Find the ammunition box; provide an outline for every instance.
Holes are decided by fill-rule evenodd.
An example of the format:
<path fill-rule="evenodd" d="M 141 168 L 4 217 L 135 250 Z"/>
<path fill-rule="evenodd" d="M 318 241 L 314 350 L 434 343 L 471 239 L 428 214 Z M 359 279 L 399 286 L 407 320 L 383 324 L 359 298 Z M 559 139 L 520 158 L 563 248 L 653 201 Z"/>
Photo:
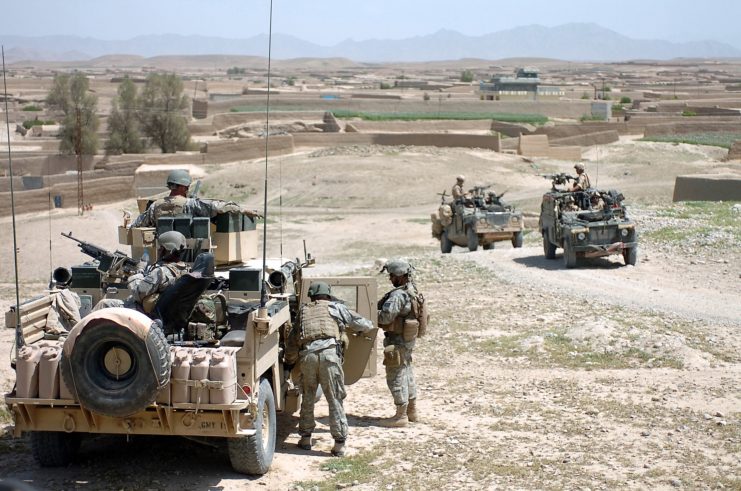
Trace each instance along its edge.
<path fill-rule="evenodd" d="M 215 232 L 212 237 L 212 242 L 216 247 L 214 254 L 217 265 L 227 264 L 246 261 L 257 257 L 258 244 L 257 243 L 258 234 L 256 230 L 249 231 L 225 233 Z"/>
<path fill-rule="evenodd" d="M 132 246 L 139 248 L 153 247 L 155 242 L 155 228 L 147 227 L 140 227 L 131 229 L 132 237 Z"/>
<path fill-rule="evenodd" d="M 132 231 L 128 227 L 120 226 L 118 228 L 118 236 L 119 244 L 126 245 L 132 245 Z"/>
<path fill-rule="evenodd" d="M 209 238 L 210 234 L 210 219 L 207 217 L 194 217 L 192 220 L 192 238 L 199 239 L 204 239 Z"/>
<path fill-rule="evenodd" d="M 156 225 L 157 236 L 169 231 L 174 231 L 174 223 L 175 219 L 172 217 L 162 217 L 157 220 L 157 227 Z"/>
<path fill-rule="evenodd" d="M 242 229 L 242 213 L 229 213 L 224 213 L 220 214 L 215 217 L 216 231 L 219 233 L 240 232 Z"/>
<path fill-rule="evenodd" d="M 185 217 L 175 217 L 173 220 L 173 230 L 182 233 L 186 239 L 191 238 L 191 231 L 192 219 L 189 215 Z"/>
<path fill-rule="evenodd" d="M 244 231 L 248 231 L 255 230 L 256 228 L 256 219 L 250 217 L 246 215 L 242 215 L 242 225 L 241 230 Z"/>
<path fill-rule="evenodd" d="M 101 273 L 97 270 L 96 266 L 90 265 L 82 265 L 78 266 L 72 266 L 71 270 L 72 272 L 72 279 L 70 284 L 70 288 L 77 288 L 86 289 L 95 288 L 99 289 L 101 282 Z"/>

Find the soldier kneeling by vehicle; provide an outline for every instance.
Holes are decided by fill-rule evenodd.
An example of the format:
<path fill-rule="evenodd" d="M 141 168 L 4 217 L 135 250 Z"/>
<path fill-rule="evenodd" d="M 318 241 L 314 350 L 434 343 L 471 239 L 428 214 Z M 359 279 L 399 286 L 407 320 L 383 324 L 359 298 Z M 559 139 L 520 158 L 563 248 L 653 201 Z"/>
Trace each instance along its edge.
<path fill-rule="evenodd" d="M 182 233 L 175 231 L 168 231 L 158 237 L 159 246 L 158 255 L 159 260 L 153 265 L 148 267 L 141 272 L 131 275 L 128 279 L 128 288 L 132 294 L 125 300 L 115 299 L 102 299 L 93 310 L 114 307 L 123 307 L 135 309 L 146 314 L 152 313 L 160 294 L 187 271 L 187 264 L 181 261 L 181 256 L 186 247 L 186 238 Z"/>
<path fill-rule="evenodd" d="M 308 292 L 311 301 L 302 305 L 300 311 L 301 324 L 293 327 L 286 342 L 286 363 L 291 364 L 298 360 L 301 374 L 302 397 L 299 426 L 300 439 L 297 447 L 307 450 L 311 449 L 311 435 L 315 428 L 314 409 L 317 389 L 320 384 L 329 406 L 330 431 L 335 443 L 331 451 L 332 455 L 341 456 L 345 454 L 345 444 L 348 432 L 348 426 L 343 404 L 346 394 L 344 386 L 343 357 L 345 329 L 360 333 L 374 329 L 373 323 L 332 298 L 329 284 L 322 282 L 315 282 L 310 285 Z"/>

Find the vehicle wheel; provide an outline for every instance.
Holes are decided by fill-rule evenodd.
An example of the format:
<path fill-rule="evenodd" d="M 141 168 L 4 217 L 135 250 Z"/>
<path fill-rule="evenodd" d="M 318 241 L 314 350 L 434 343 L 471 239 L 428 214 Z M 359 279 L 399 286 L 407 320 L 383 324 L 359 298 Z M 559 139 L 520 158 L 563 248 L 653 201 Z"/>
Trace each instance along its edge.
<path fill-rule="evenodd" d="M 447 231 L 444 231 L 441 236 L 440 242 L 441 250 L 442 254 L 447 254 L 451 252 L 453 246 L 452 242 L 448 239 Z"/>
<path fill-rule="evenodd" d="M 45 432 L 33 431 L 30 436 L 33 457 L 41 467 L 57 467 L 69 465 L 74 459 L 81 443 L 81 435 L 77 433 L 55 432 Z"/>
<path fill-rule="evenodd" d="M 514 234 L 512 238 L 512 244 L 514 248 L 521 248 L 523 245 L 523 235 L 522 231 L 519 231 Z"/>
<path fill-rule="evenodd" d="M 546 259 L 555 259 L 556 255 L 556 246 L 549 241 L 548 236 L 546 229 L 542 233 L 543 239 L 543 243 L 544 255 Z"/>
<path fill-rule="evenodd" d="M 75 390 L 82 406 L 99 414 L 115 417 L 126 417 L 141 411 L 154 402 L 158 392 L 170 380 L 170 364 L 169 347 L 163 332 L 155 323 L 151 325 L 144 338 L 125 327 L 111 321 L 105 321 L 88 325 L 78 336 L 69 359 L 63 351 L 61 362 L 61 372 L 66 384 Z"/>
<path fill-rule="evenodd" d="M 564 260 L 564 264 L 566 268 L 574 268 L 577 262 L 577 258 L 576 253 L 571 246 L 570 240 L 564 238 L 564 247 L 563 245 L 564 251 L 563 256 Z"/>
<path fill-rule="evenodd" d="M 251 436 L 228 438 L 228 448 L 230 461 L 235 471 L 246 474 L 255 475 L 261 475 L 267 472 L 273 460 L 276 440 L 276 421 L 275 402 L 271 386 L 267 379 L 261 379 L 257 404 L 257 416 L 254 422 L 255 434 Z"/>
<path fill-rule="evenodd" d="M 478 236 L 473 228 L 469 227 L 466 232 L 467 244 L 469 251 L 473 252 L 477 250 L 479 245 Z"/>
<path fill-rule="evenodd" d="M 626 249 L 623 249 L 622 254 L 624 259 L 625 265 L 636 265 L 637 261 L 637 246 Z"/>
<path fill-rule="evenodd" d="M 493 243 L 487 243 L 482 246 L 484 250 L 493 250 L 495 247 L 495 243 L 491 242 Z"/>

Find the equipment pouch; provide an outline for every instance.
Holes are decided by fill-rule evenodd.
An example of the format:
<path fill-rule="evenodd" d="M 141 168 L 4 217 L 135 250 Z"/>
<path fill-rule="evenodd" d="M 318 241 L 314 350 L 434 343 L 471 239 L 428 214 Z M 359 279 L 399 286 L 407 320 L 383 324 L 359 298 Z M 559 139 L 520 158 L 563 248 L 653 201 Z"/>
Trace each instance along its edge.
<path fill-rule="evenodd" d="M 159 293 L 154 293 L 143 299 L 142 304 L 144 312 L 148 314 L 153 312 L 160 295 Z"/>
<path fill-rule="evenodd" d="M 402 364 L 400 347 L 393 345 L 389 345 L 384 348 L 384 356 L 383 365 L 391 368 L 401 366 Z"/>
<path fill-rule="evenodd" d="M 418 335 L 420 323 L 415 319 L 405 319 L 404 321 L 402 335 L 404 341 L 409 342 L 413 341 Z"/>

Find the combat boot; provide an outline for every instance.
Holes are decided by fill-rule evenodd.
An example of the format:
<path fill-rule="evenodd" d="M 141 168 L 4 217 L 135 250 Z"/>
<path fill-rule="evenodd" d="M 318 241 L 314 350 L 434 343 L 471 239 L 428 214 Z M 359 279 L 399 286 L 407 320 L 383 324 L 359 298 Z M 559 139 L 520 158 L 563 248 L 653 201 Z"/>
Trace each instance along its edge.
<path fill-rule="evenodd" d="M 345 441 L 335 440 L 335 443 L 331 450 L 331 454 L 334 456 L 339 457 L 344 456 L 346 452 Z"/>
<path fill-rule="evenodd" d="M 389 427 L 406 427 L 408 423 L 408 418 L 407 414 L 408 404 L 396 405 L 396 411 L 395 415 L 388 419 L 384 422 L 384 426 Z"/>
<path fill-rule="evenodd" d="M 310 435 L 306 436 L 302 436 L 297 444 L 298 447 L 304 450 L 311 450 L 312 444 Z"/>
<path fill-rule="evenodd" d="M 408 403 L 407 412 L 407 417 L 409 422 L 418 422 L 419 420 L 416 404 L 416 399 L 410 399 Z"/>

